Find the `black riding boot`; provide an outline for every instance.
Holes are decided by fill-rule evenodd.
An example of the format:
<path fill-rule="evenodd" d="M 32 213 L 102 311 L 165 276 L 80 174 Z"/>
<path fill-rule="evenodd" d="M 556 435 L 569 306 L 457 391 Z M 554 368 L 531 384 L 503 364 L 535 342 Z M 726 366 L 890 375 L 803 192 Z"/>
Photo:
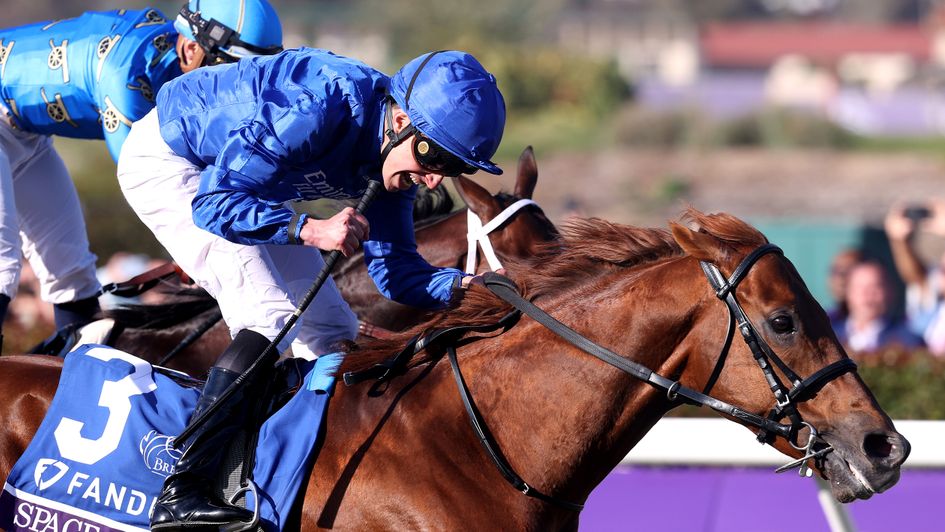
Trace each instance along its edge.
<path fill-rule="evenodd" d="M 185 442 L 185 449 L 172 474 L 165 482 L 151 517 L 151 530 L 193 530 L 198 529 L 217 530 L 226 524 L 251 522 L 254 512 L 230 504 L 215 494 L 212 487 L 231 439 L 245 423 L 250 404 L 255 400 L 252 393 L 259 388 L 247 380 Z M 219 367 L 212 367 L 192 419 L 192 420 L 216 402 L 222 393 L 236 380 L 240 373 Z M 269 343 L 264 337 L 250 331 L 241 331 L 221 357 L 232 356 L 235 349 L 243 352 L 239 355 L 256 357 Z"/>

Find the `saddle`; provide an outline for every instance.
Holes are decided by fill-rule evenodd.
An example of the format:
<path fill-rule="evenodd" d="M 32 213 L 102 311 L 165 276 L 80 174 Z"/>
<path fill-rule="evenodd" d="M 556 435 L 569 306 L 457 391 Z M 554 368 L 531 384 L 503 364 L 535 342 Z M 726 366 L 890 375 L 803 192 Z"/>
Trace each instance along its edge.
<path fill-rule="evenodd" d="M 49 529 L 51 519 L 70 522 L 85 529 L 148 530 L 148 510 L 180 453 L 173 448 L 173 437 L 183 429 L 195 405 L 202 382 L 172 370 L 155 368 L 131 355 L 103 346 L 85 345 L 66 357 L 57 392 L 36 435 L 13 469 L 0 496 L 0 529 L 11 530 L 27 521 L 32 529 Z M 298 527 L 288 523 L 300 489 L 307 480 L 318 441 L 324 431 L 320 430 L 334 385 L 334 376 L 343 355 L 334 353 L 310 362 L 293 358 L 279 364 L 278 369 L 267 381 L 272 384 L 260 409 L 226 451 L 227 457 L 215 487 L 224 498 L 256 510 L 256 518 L 245 530 L 291 530 Z"/>
<path fill-rule="evenodd" d="M 29 353 L 55 356 L 63 358 L 79 346 L 86 344 L 113 345 L 114 340 L 121 331 L 116 326 L 115 319 L 105 318 L 80 326 L 70 325 L 58 330 L 28 351 Z"/>

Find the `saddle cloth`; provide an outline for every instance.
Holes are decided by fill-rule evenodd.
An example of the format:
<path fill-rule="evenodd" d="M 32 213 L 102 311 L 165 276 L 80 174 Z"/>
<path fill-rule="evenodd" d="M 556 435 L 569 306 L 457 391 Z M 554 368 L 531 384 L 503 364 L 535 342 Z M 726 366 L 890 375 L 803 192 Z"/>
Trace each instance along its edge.
<path fill-rule="evenodd" d="M 172 447 L 173 436 L 182 431 L 198 399 L 199 389 L 182 387 L 173 377 L 152 370 L 151 364 L 121 351 L 100 345 L 86 345 L 67 355 L 58 388 L 48 412 L 32 442 L 15 465 L 0 494 L 0 529 L 11 531 L 85 532 L 148 531 L 149 517 L 165 478 L 169 475 L 181 453 Z M 260 430 L 253 476 L 259 488 L 260 526 L 267 531 L 282 530 L 302 482 L 306 481 L 334 383 L 334 374 L 344 356 L 339 353 L 300 363 L 304 380 L 298 392 L 266 421 Z"/>

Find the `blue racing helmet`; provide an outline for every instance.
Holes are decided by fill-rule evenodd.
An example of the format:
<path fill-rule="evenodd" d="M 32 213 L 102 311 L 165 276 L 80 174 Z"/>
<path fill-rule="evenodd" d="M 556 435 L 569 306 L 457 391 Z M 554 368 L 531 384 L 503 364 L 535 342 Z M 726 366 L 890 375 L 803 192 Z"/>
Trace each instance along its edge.
<path fill-rule="evenodd" d="M 209 64 L 232 62 L 244 57 L 258 55 L 270 55 L 282 51 L 282 26 L 276 11 L 267 0 L 191 0 L 182 7 L 174 25 L 179 34 L 200 44 L 207 53 Z"/>
<path fill-rule="evenodd" d="M 501 141 L 506 117 L 505 103 L 493 76 L 470 54 L 459 51 L 439 51 L 425 54 L 411 61 L 393 75 L 390 86 L 390 95 L 408 115 L 413 126 L 425 136 L 470 166 L 498 175 L 503 173 L 490 159 L 495 153 Z"/>

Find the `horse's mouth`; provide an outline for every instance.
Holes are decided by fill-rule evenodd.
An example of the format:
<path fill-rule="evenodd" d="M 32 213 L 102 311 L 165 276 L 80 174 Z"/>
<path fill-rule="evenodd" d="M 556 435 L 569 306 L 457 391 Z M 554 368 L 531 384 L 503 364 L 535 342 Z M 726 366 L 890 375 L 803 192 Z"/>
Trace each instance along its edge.
<path fill-rule="evenodd" d="M 832 493 L 837 500 L 844 503 L 850 502 L 856 499 L 868 499 L 877 491 L 863 473 L 844 459 L 835 455 L 832 459 L 827 460 L 824 470 L 824 475 L 830 485 Z"/>
<path fill-rule="evenodd" d="M 849 452 L 842 444 L 834 445 L 833 451 L 827 454 L 821 467 L 824 477 L 829 484 L 834 497 L 841 503 L 847 503 L 857 499 L 868 499 L 877 493 L 882 493 L 897 483 L 900 477 L 900 469 L 898 464 L 893 467 L 884 467 L 880 465 L 871 463 L 868 459 Z"/>

